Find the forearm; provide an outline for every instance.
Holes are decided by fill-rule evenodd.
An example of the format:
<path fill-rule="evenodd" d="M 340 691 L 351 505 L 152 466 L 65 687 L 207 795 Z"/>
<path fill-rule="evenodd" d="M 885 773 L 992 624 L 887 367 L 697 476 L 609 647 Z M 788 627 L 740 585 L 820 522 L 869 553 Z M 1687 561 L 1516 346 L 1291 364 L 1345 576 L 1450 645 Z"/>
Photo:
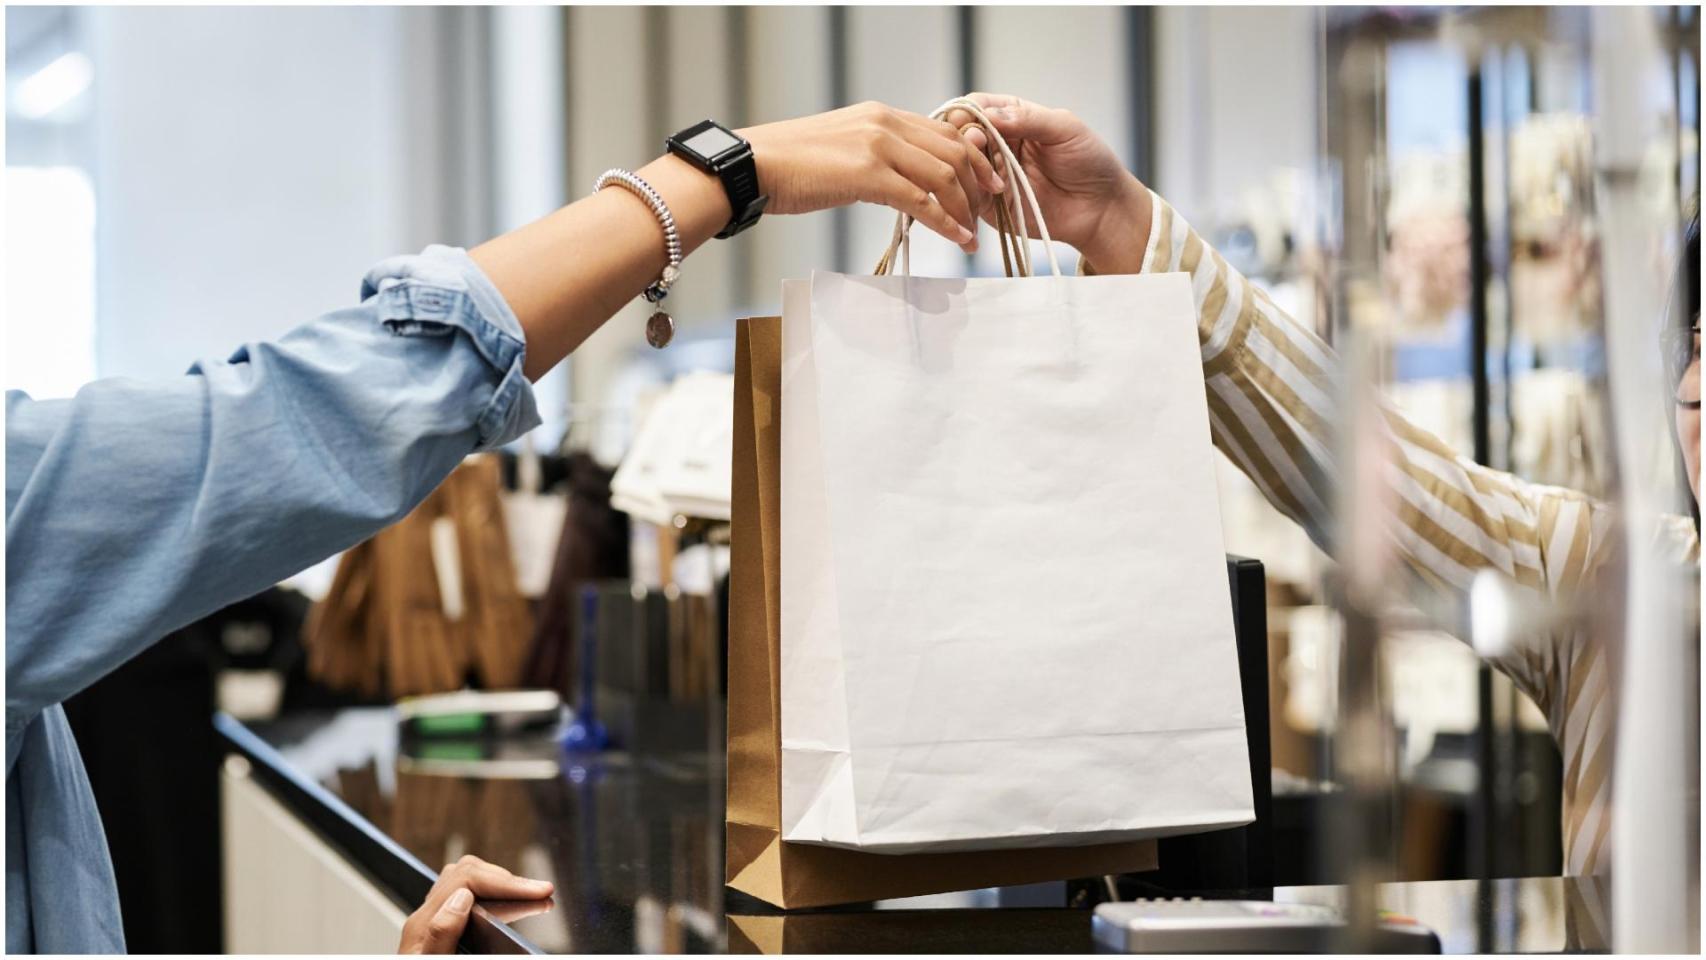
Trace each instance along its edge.
<path fill-rule="evenodd" d="M 1092 264 L 1128 262 L 1135 255 L 1144 272 L 1182 272 L 1191 274 L 1213 441 L 1277 509 L 1301 525 L 1320 546 L 1330 551 L 1337 536 L 1335 486 L 1351 474 L 1337 459 L 1341 427 L 1339 358 L 1329 345 L 1278 307 L 1266 294 L 1223 260 L 1173 209 L 1157 196 L 1148 230 Z M 1422 580 L 1447 593 L 1463 597 L 1478 571 L 1494 568 L 1524 586 L 1553 593 L 1583 589 L 1608 540 L 1608 514 L 1603 505 L 1575 492 L 1529 484 L 1514 476 L 1477 465 L 1382 402 L 1382 430 L 1368 456 L 1377 458 L 1382 500 L 1390 511 L 1380 521 L 1398 556 Z M 1555 653 L 1543 637 L 1536 637 L 1494 661 L 1543 705 L 1549 703 L 1559 677 Z"/>
<path fill-rule="evenodd" d="M 1155 196 L 1146 230 L 1087 256 L 1097 273 L 1104 263 L 1128 265 L 1135 259 L 1142 270 L 1191 274 L 1214 441 L 1280 511 L 1301 524 L 1319 544 L 1330 548 L 1335 483 L 1342 473 L 1336 460 L 1340 363 L 1330 346 L 1278 307 L 1269 296 L 1223 260 L 1167 203 Z M 1402 557 L 1428 580 L 1446 588 L 1466 589 L 1476 570 L 1491 567 L 1535 588 L 1570 588 L 1582 583 L 1604 538 L 1603 506 L 1576 493 L 1527 484 L 1514 476 L 1478 466 L 1383 404 L 1385 479 L 1394 513 L 1391 526 Z"/>
<path fill-rule="evenodd" d="M 476 247 L 469 253 L 505 299 L 526 332 L 525 372 L 530 381 L 540 378 L 660 275 L 666 261 L 662 229 L 647 204 L 627 190 L 615 186 L 583 198 L 535 222 Z M 730 219 L 730 207 L 720 182 L 676 157 L 664 156 L 635 172 L 660 194 L 673 215 L 685 256 L 713 237 Z"/>

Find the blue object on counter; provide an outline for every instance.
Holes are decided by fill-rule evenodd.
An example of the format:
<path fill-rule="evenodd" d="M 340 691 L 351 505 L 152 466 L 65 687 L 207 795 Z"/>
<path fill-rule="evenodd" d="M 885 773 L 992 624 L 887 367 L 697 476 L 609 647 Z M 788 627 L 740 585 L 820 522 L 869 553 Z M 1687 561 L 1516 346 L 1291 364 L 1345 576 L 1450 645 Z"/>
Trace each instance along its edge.
<path fill-rule="evenodd" d="M 596 585 L 588 584 L 581 587 L 581 620 L 579 634 L 580 663 L 578 693 L 574 707 L 574 719 L 560 739 L 561 746 L 568 752 L 601 752 L 613 746 L 608 731 L 596 716 L 595 699 L 597 651 L 598 590 Z"/>

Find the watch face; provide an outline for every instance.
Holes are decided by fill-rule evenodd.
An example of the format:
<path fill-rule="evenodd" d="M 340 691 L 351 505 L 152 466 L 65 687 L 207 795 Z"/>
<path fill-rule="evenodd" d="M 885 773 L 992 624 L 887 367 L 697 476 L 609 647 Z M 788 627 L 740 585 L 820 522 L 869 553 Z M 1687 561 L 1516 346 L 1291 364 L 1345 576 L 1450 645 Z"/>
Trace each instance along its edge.
<path fill-rule="evenodd" d="M 722 153 L 741 144 L 740 140 L 719 127 L 712 126 L 681 142 L 687 149 L 708 160 L 713 159 Z"/>

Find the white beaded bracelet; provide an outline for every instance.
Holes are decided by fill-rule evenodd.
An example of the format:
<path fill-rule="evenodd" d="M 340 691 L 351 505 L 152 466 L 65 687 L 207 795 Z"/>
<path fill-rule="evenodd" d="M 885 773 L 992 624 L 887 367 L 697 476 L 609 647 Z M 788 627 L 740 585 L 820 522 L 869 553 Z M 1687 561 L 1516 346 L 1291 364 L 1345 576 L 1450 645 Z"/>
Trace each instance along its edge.
<path fill-rule="evenodd" d="M 606 171 L 597 178 L 593 189 L 595 193 L 612 184 L 622 186 L 643 200 L 651 209 L 663 230 L 667 261 L 660 277 L 646 288 L 642 295 L 648 302 L 658 306 L 646 324 L 646 337 L 649 344 L 660 350 L 672 340 L 675 325 L 672 317 L 660 306 L 675 282 L 679 279 L 682 249 L 674 218 L 661 196 L 645 181 L 630 171 L 618 168 Z"/>

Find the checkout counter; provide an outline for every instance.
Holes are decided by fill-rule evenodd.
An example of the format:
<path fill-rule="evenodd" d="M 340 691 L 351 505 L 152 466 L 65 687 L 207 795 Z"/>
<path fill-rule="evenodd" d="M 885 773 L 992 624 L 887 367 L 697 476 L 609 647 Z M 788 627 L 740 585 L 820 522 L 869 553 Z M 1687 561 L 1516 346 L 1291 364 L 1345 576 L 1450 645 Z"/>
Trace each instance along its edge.
<path fill-rule="evenodd" d="M 570 753 L 560 745 L 565 731 L 540 728 L 503 733 L 420 736 L 405 732 L 393 707 L 360 707 L 290 712 L 274 720 L 245 722 L 220 714 L 226 950 L 231 953 L 391 952 L 407 915 L 421 902 L 442 866 L 467 853 L 557 886 L 550 904 L 481 904 L 462 943 L 473 952 L 672 953 L 678 952 L 1085 953 L 1098 949 L 1092 923 L 1096 905 L 1114 899 L 1224 899 L 1341 907 L 1346 895 L 1298 855 L 1323 835 L 1316 821 L 1343 813 L 1326 797 L 1279 796 L 1271 777 L 1264 575 L 1259 561 L 1227 557 L 1257 820 L 1244 827 L 1160 841 L 1160 870 L 1127 876 L 970 891 L 823 909 L 783 911 L 724 886 L 723 701 L 670 697 L 671 658 L 660 626 L 672 618 L 622 581 L 593 590 L 599 616 L 585 625 L 597 665 L 585 691 L 621 749 Z M 1596 879 L 1547 878 L 1393 883 L 1381 889 L 1383 908 L 1432 930 L 1445 953 L 1604 951 L 1609 944 L 1609 886 Z"/>
<path fill-rule="evenodd" d="M 738 952 L 1093 953 L 1092 908 L 1110 895 L 1100 880 L 959 893 L 820 910 L 783 912 L 722 886 L 723 781 L 720 757 L 706 750 L 657 751 L 641 756 L 612 751 L 584 761 L 562 751 L 549 731 L 497 742 L 437 740 L 425 745 L 400 738 L 395 712 L 387 708 L 348 708 L 247 724 L 221 714 L 215 721 L 226 755 L 221 774 L 224 812 L 227 950 L 234 952 L 393 952 L 402 922 L 431 886 L 439 867 L 467 852 L 557 885 L 550 908 L 485 903 L 476 909 L 462 946 L 474 952 Z M 1389 883 L 1380 892 L 1386 908 L 1433 929 L 1444 952 L 1605 952 L 1610 942 L 1609 884 L 1592 877 Z M 1337 905 L 1344 891 L 1331 885 L 1180 891 L 1180 895 Z"/>

